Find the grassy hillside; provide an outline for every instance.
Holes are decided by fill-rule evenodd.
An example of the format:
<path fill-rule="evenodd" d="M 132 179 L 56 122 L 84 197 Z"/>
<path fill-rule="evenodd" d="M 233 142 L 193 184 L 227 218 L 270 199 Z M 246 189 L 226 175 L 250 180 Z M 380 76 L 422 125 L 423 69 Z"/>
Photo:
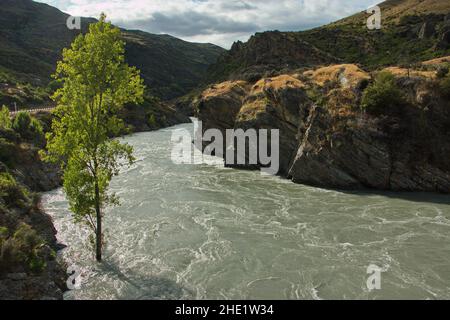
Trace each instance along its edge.
<path fill-rule="evenodd" d="M 56 62 L 61 56 L 61 50 L 69 45 L 80 31 L 74 30 L 69 30 L 66 26 L 67 15 L 48 5 L 27 0 L 2 0 L 0 8 L 0 81 L 3 85 L 0 89 L 0 103 L 15 101 L 22 104 L 23 100 L 11 98 L 14 94 L 5 89 L 5 84 L 30 83 L 34 86 L 47 87 L 50 80 L 50 76 L 54 71 Z M 199 44 L 186 42 L 166 35 L 154 35 L 138 31 L 128 31 L 124 30 L 127 47 L 127 58 L 129 63 L 141 69 L 144 78 L 152 93 L 164 99 L 168 99 L 182 95 L 197 85 L 205 75 L 207 67 L 225 50 L 212 44 Z M 82 19 L 82 32 L 86 31 L 89 23 L 96 20 L 90 19 Z M 27 96 L 22 94 L 24 102 L 28 103 Z"/>
<path fill-rule="evenodd" d="M 285 71 L 315 65 L 325 65 L 334 60 L 344 63 L 356 63 L 369 70 L 391 65 L 409 65 L 421 61 L 443 56 L 450 55 L 450 0 L 390 0 L 380 4 L 382 15 L 382 29 L 370 31 L 366 25 L 367 19 L 370 15 L 363 12 L 322 27 L 302 32 L 267 32 L 255 35 L 246 43 L 236 43 L 230 51 L 215 64 L 211 67 L 210 71 L 213 75 L 211 82 L 228 78 L 241 78 L 247 80 Z M 253 76 L 254 70 L 259 70 L 259 75 Z M 267 52 L 262 52 L 265 47 L 272 48 Z M 285 50 L 287 41 L 290 45 L 289 50 Z M 243 57 L 256 57 L 253 59 L 243 59 Z M 265 59 L 259 59 L 263 54 Z"/>
<path fill-rule="evenodd" d="M 299 33 L 301 38 L 315 46 L 328 52 L 338 58 L 350 63 L 358 63 L 369 69 L 374 69 L 383 66 L 403 64 L 412 64 L 425 60 L 450 54 L 450 2 L 445 0 L 393 0 L 384 2 L 380 5 L 382 16 L 382 30 L 369 31 L 366 27 L 366 22 L 369 15 L 364 12 L 320 28 Z"/>

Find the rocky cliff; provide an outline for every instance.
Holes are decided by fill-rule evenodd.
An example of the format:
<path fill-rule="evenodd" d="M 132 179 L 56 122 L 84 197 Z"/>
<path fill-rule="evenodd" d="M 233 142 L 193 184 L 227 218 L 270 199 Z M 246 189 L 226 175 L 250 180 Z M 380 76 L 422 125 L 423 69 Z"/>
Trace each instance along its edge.
<path fill-rule="evenodd" d="M 39 197 L 37 192 L 50 190 L 59 186 L 61 182 L 61 178 L 58 168 L 41 161 L 38 153 L 39 143 L 24 140 L 12 130 L 0 129 L 0 274 L 0 299 L 61 299 L 65 290 L 65 269 L 62 263 L 56 259 L 56 251 L 61 248 L 56 239 L 56 232 L 51 219 L 39 206 Z"/>
<path fill-rule="evenodd" d="M 436 80 L 421 76 L 410 77 L 399 74 L 394 81 L 404 94 L 406 103 L 376 112 L 361 110 L 361 98 L 365 89 L 372 81 L 371 75 L 354 65 L 333 65 L 301 73 L 264 78 L 253 84 L 245 81 L 230 81 L 212 86 L 199 97 L 196 114 L 203 123 L 203 129 L 216 128 L 221 129 L 280 129 L 280 174 L 296 182 L 322 187 L 347 189 L 372 188 L 384 190 L 431 191 L 450 193 L 450 160 L 448 156 L 450 149 L 450 102 L 439 87 Z"/>

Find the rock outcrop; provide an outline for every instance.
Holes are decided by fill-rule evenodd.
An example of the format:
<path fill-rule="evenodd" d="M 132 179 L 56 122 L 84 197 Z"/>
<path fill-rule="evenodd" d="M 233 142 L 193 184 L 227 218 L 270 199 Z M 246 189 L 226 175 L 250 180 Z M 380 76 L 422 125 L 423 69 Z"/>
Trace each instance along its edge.
<path fill-rule="evenodd" d="M 244 101 L 236 117 L 235 122 L 234 129 L 241 129 L 245 130 L 252 129 L 270 129 L 275 128 L 279 130 L 280 162 L 280 174 L 286 174 L 293 154 L 296 149 L 298 131 L 305 128 L 300 128 L 303 123 L 305 118 L 312 103 L 305 92 L 304 85 L 300 80 L 288 75 L 283 75 L 276 77 L 263 79 L 259 81 L 252 87 Z"/>
<path fill-rule="evenodd" d="M 400 106 L 386 114 L 371 114 L 361 111 L 359 107 L 362 91 L 370 80 L 370 75 L 354 65 L 336 65 L 293 75 L 284 75 L 261 79 L 251 86 L 246 82 L 228 82 L 210 87 L 200 98 L 197 114 L 207 128 L 228 129 L 280 129 L 280 175 L 301 183 L 322 187 L 349 189 L 372 188 L 382 190 L 428 191 L 450 193 L 450 160 L 445 154 L 450 154 L 449 130 L 450 118 L 449 102 L 433 86 L 433 82 L 425 77 L 410 78 L 398 76 L 397 80 L 409 101 L 408 106 Z M 247 168 L 256 168 L 252 164 Z"/>
<path fill-rule="evenodd" d="M 310 67 L 322 64 L 335 63 L 339 60 L 326 52 L 317 48 L 300 37 L 299 33 L 289 32 L 269 31 L 271 32 L 257 33 L 248 40 L 245 44 L 239 41 L 235 43 L 229 51 L 219 58 L 218 62 L 209 68 L 209 80 L 226 79 L 240 79 L 248 81 L 255 81 L 265 76 L 271 76 L 302 67 Z"/>

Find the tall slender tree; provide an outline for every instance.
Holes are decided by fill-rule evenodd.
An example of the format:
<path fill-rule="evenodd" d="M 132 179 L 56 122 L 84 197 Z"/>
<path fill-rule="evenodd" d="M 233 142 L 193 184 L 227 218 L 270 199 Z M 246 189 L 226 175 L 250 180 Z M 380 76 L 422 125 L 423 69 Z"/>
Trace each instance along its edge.
<path fill-rule="evenodd" d="M 47 150 L 43 156 L 48 161 L 59 163 L 63 171 L 63 186 L 76 222 L 86 223 L 93 231 L 91 239 L 95 242 L 97 262 L 102 260 L 102 246 L 103 242 L 102 219 L 105 206 L 118 204 L 118 198 L 108 190 L 111 179 L 118 174 L 121 164 L 131 165 L 134 161 L 132 147 L 110 138 L 121 133 L 125 125 L 117 116 L 119 110 L 127 103 L 142 103 L 145 87 L 137 69 L 126 64 L 124 59 L 125 45 L 121 38 L 121 31 L 105 20 L 106 16 L 102 14 L 98 23 L 91 24 L 87 34 L 78 36 L 69 48 L 63 50 L 63 59 L 58 63 L 54 78 L 62 80 L 63 86 L 57 90 L 53 97 L 57 104 L 51 132 L 47 134 Z"/>

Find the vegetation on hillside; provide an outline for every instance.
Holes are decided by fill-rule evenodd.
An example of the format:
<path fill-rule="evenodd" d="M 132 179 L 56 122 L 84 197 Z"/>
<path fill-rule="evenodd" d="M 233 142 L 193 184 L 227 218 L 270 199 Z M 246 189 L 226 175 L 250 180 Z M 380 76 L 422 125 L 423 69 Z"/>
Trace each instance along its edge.
<path fill-rule="evenodd" d="M 6 273 L 11 272 L 22 272 L 41 273 L 46 267 L 47 254 L 49 249 L 45 240 L 40 237 L 34 228 L 24 221 L 25 213 L 30 210 L 35 210 L 37 200 L 32 195 L 28 189 L 16 181 L 16 180 L 9 172 L 0 172 L 0 277 Z"/>
<path fill-rule="evenodd" d="M 371 71 L 394 65 L 404 67 L 409 67 L 421 61 L 443 56 L 450 55 L 450 2 L 446 0 L 389 0 L 381 4 L 382 22 L 382 30 L 369 30 L 366 25 L 367 18 L 371 15 L 364 12 L 331 24 L 310 30 L 295 32 L 288 32 L 270 31 L 256 34 L 246 43 L 236 42 L 230 51 L 220 58 L 218 62 L 210 67 L 210 82 L 218 82 L 229 79 L 240 79 L 253 82 L 262 78 L 296 71 L 296 69 L 308 69 L 322 65 L 341 63 L 353 63 Z M 301 57 L 301 52 L 308 53 L 305 57 Z"/>
<path fill-rule="evenodd" d="M 70 30 L 65 26 L 68 15 L 49 5 L 29 0 L 2 0 L 0 8 L 0 35 L 1 39 L 0 50 L 0 103 L 6 103 L 9 107 L 15 100 L 19 105 L 23 103 L 32 104 L 32 99 L 21 101 L 25 98 L 18 92 L 15 97 L 6 94 L 3 101 L 1 95 L 6 93 L 1 87 L 2 83 L 17 84 L 31 84 L 36 92 L 30 94 L 29 98 L 40 98 L 40 91 L 47 89 L 57 62 L 61 57 L 61 51 L 71 43 L 81 31 L 75 30 Z M 151 94 L 163 99 L 169 99 L 181 96 L 198 85 L 206 74 L 207 69 L 225 50 L 215 45 L 191 43 L 166 35 L 155 35 L 140 31 L 128 30 L 123 30 L 126 43 L 126 54 L 127 62 L 139 68 L 146 83 L 151 89 Z M 83 33 L 87 32 L 90 23 L 96 23 L 95 19 L 83 19 L 81 23 Z"/>
<path fill-rule="evenodd" d="M 376 77 L 373 83 L 369 85 L 363 93 L 361 105 L 362 109 L 371 113 L 390 112 L 394 112 L 403 106 L 406 102 L 401 89 L 397 84 L 393 74 L 386 72 L 380 72 Z"/>

